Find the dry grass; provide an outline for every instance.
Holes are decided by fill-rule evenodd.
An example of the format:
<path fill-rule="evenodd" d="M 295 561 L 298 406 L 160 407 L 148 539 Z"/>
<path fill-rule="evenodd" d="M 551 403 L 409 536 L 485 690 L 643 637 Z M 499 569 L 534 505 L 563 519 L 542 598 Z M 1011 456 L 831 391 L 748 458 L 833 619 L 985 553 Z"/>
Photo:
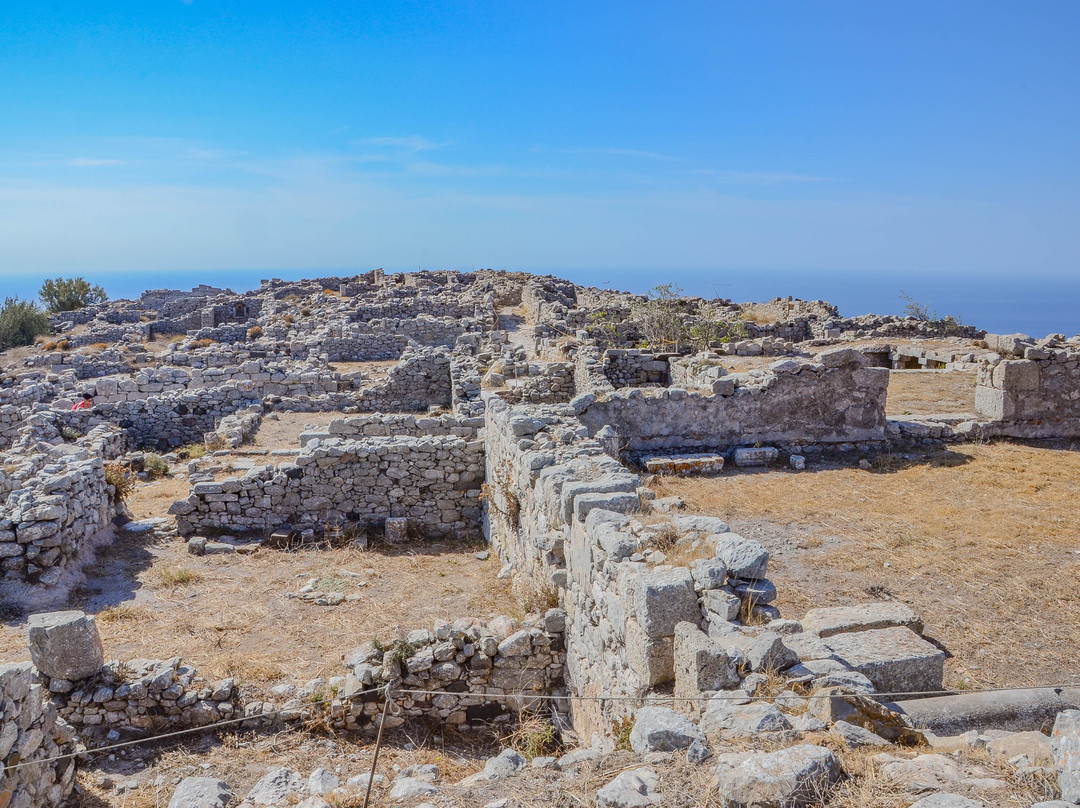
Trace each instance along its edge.
<path fill-rule="evenodd" d="M 690 512 L 720 516 L 737 529 L 764 540 L 774 555 L 771 576 L 778 585 L 781 611 L 797 618 L 809 607 L 890 598 L 909 603 L 925 617 L 928 633 L 944 644 L 954 656 L 947 661 L 946 682 L 958 687 L 1046 684 L 1079 678 L 1070 661 L 1080 635 L 1080 561 L 1077 555 L 1076 501 L 1080 501 L 1080 452 L 1002 443 L 968 446 L 909 459 L 880 457 L 871 471 L 839 466 L 804 472 L 739 473 L 712 479 L 657 478 L 653 486 L 659 496 L 682 495 Z"/>
<path fill-rule="evenodd" d="M 892 371 L 890 375 L 886 406 L 886 415 L 897 416 L 920 414 L 975 413 L 975 373 L 967 371 Z"/>
<path fill-rule="evenodd" d="M 164 567 L 156 571 L 156 582 L 159 586 L 171 589 L 175 589 L 199 582 L 203 580 L 203 576 L 201 574 L 183 566 L 175 567 Z"/>

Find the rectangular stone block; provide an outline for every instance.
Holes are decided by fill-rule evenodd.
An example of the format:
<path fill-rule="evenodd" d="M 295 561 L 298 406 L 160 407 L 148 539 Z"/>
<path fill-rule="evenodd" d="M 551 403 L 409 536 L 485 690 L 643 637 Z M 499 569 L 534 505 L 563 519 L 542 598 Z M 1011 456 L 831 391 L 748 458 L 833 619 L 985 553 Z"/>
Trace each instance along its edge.
<path fill-rule="evenodd" d="M 917 693 L 941 690 L 943 678 L 945 653 L 905 626 L 838 634 L 824 641 L 839 659 L 867 677 L 880 693 Z"/>
<path fill-rule="evenodd" d="M 815 633 L 824 638 L 843 633 L 903 626 L 921 634 L 923 629 L 923 622 L 917 613 L 906 605 L 892 602 L 881 602 L 850 606 L 819 608 L 809 610 L 801 622 L 805 631 Z"/>

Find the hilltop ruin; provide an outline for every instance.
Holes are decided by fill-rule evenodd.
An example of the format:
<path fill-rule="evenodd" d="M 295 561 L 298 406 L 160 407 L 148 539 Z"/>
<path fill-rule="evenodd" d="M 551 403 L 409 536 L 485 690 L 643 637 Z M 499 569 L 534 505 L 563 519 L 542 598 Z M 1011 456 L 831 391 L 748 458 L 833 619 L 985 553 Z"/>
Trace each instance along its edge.
<path fill-rule="evenodd" d="M 706 786 L 723 806 L 840 804 L 844 765 L 832 748 L 878 748 L 894 781 L 935 781 L 904 805 L 995 805 L 992 785 L 978 802 L 915 802 L 928 791 L 977 795 L 976 779 L 1013 784 L 972 762 L 901 756 L 900 746 L 970 751 L 1001 741 L 1032 794 L 1074 797 L 1080 692 L 1062 690 L 978 719 L 948 698 L 945 649 L 914 606 L 889 599 L 819 604 L 800 615 L 781 614 L 764 543 L 655 490 L 655 478 L 715 476 L 751 469 L 806 473 L 832 465 L 871 468 L 876 458 L 1005 439 L 1059 443 L 1080 438 L 1080 337 L 997 335 L 949 322 L 874 316 L 844 318 L 826 302 L 779 299 L 761 305 L 681 297 L 664 312 L 681 323 L 677 339 L 663 338 L 640 295 L 581 287 L 563 279 L 497 271 L 387 274 L 378 269 L 360 276 L 265 282 L 246 294 L 203 285 L 186 292 L 161 290 L 57 315 L 52 338 L 20 354 L 0 355 L 0 592 L 12 631 L 29 629 L 29 659 L 1 666 L 0 806 L 60 805 L 70 798 L 78 766 L 60 755 L 76 747 L 230 722 L 251 731 L 317 717 L 330 731 L 366 733 L 422 720 L 463 732 L 540 713 L 569 753 L 536 766 L 548 778 L 616 752 L 636 756 L 590 798 L 610 806 L 681 804 L 656 770 L 676 752 L 710 771 Z M 107 662 L 94 618 L 66 608 L 117 539 L 167 542 L 194 558 L 268 565 L 305 548 L 420 548 L 435 542 L 459 543 L 520 595 L 521 615 L 455 614 L 422 627 L 400 612 L 398 637 L 342 636 L 332 677 L 259 689 L 230 676 L 208 679 L 169 646 L 148 659 Z M 970 404 L 944 412 L 887 412 L 894 380 L 917 373 L 969 375 Z M 321 786 L 273 771 L 281 788 L 260 781 L 246 801 L 259 806 L 343 796 L 349 788 L 328 772 Z M 455 804 L 455 792 L 421 769 L 400 775 L 380 800 Z M 358 600 L 350 585 L 313 580 L 284 596 L 311 609 L 311 621 Z M 124 495 L 163 473 L 173 481 L 175 495 L 161 511 L 134 517 Z M 462 787 L 488 788 L 525 768 L 516 752 L 499 755 Z M 306 417 L 284 443 L 258 444 L 258 436 Z M 1056 724 L 1054 743 L 1030 735 Z M 88 392 L 94 407 L 71 409 Z M 726 742 L 767 745 L 724 750 Z"/>

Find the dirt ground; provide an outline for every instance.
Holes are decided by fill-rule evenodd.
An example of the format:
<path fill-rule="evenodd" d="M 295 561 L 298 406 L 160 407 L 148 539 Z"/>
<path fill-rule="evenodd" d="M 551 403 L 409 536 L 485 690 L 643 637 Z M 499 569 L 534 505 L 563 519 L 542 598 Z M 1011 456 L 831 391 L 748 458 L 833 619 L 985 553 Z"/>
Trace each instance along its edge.
<path fill-rule="evenodd" d="M 846 465 L 809 463 L 806 471 L 727 472 L 718 478 L 655 478 L 651 485 L 659 496 L 683 496 L 689 512 L 719 516 L 729 522 L 734 532 L 760 539 L 772 552 L 770 575 L 779 590 L 778 606 L 786 617 L 798 619 L 811 607 L 893 599 L 910 605 L 924 617 L 927 634 L 948 648 L 946 685 L 959 688 L 1068 683 L 1080 683 L 1080 670 L 1072 663 L 1080 636 L 1080 528 L 1076 525 L 1080 498 L 1080 444 L 1055 448 L 999 442 L 987 445 L 965 444 L 943 451 L 877 457 L 868 471 L 858 468 L 854 457 Z"/>
<path fill-rule="evenodd" d="M 975 413 L 975 375 L 974 371 L 894 370 L 890 374 L 886 405 L 886 415 L 895 417 L 910 415 Z"/>
<path fill-rule="evenodd" d="M 251 555 L 190 556 L 183 539 L 153 539 L 121 531 L 113 544 L 99 550 L 97 562 L 86 571 L 87 583 L 73 594 L 69 606 L 96 614 L 108 659 L 182 657 L 210 678 L 233 676 L 260 687 L 284 680 L 303 682 L 319 676 L 340 674 L 340 655 L 373 638 L 392 639 L 400 631 L 431 626 L 436 619 L 469 616 L 488 618 L 503 614 L 522 615 L 508 582 L 496 579 L 499 561 L 493 556 L 483 562 L 475 557 L 481 547 L 459 542 L 434 542 L 404 550 L 376 544 L 371 550 L 311 548 L 292 552 L 265 548 Z M 164 515 L 163 504 L 187 495 L 187 480 L 179 475 L 140 485 L 127 503 L 136 519 Z M 0 658 L 10 661 L 28 659 L 24 622 L 16 619 L 0 626 Z M 318 579 L 317 589 L 360 596 L 358 600 L 329 608 L 289 597 L 312 579 Z"/>

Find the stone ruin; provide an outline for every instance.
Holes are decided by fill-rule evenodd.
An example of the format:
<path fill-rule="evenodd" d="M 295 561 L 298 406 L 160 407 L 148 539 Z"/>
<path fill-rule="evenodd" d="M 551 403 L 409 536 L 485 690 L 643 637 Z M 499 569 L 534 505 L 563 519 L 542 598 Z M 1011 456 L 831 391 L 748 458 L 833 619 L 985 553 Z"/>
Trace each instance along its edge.
<path fill-rule="evenodd" d="M 244 701 L 233 680 L 207 682 L 179 658 L 106 663 L 92 616 L 48 612 L 30 619 L 32 664 L 0 666 L 0 760 L 32 762 L 68 753 L 79 738 L 204 726 L 237 717 L 255 726 L 310 716 L 315 702 L 338 730 L 373 730 L 387 692 L 398 692 L 394 725 L 418 716 L 457 726 L 478 725 L 499 716 L 544 708 L 564 735 L 603 746 L 629 721 L 633 751 L 702 750 L 707 736 L 789 738 L 826 730 L 847 745 L 923 743 L 934 735 L 904 718 L 909 698 L 942 692 L 944 651 L 923 637 L 923 622 L 912 609 L 891 603 L 813 609 L 797 622 L 778 613 L 765 548 L 714 518 L 667 515 L 654 503 L 641 473 L 710 474 L 725 467 L 786 462 L 796 470 L 824 454 L 1000 437 L 1048 439 L 1080 437 L 1080 338 L 992 335 L 965 326 L 950 334 L 953 347 L 924 347 L 919 340 L 942 336 L 939 325 L 903 317 L 842 318 L 829 304 L 779 299 L 757 306 L 689 298 L 680 304 L 687 320 L 716 318 L 742 331 L 699 350 L 643 350 L 634 312 L 641 296 L 577 286 L 556 278 L 493 271 L 390 274 L 291 282 L 272 280 L 243 295 L 205 286 L 186 292 L 158 291 L 65 314 L 53 324 L 67 348 L 45 348 L 0 376 L 0 596 L 33 611 L 61 602 L 124 511 L 106 468 L 142 455 L 202 442 L 225 454 L 251 440 L 265 418 L 288 412 L 332 412 L 340 417 L 233 478 L 212 471 L 215 455 L 188 463 L 189 493 L 168 510 L 192 552 L 230 552 L 309 537 L 327 522 L 381 531 L 388 542 L 482 535 L 510 574 L 547 594 L 552 605 L 525 621 L 460 619 L 413 631 L 398 648 L 343 648 L 344 667 L 323 695 L 290 685 L 275 689 L 274 701 Z M 724 761 L 716 770 L 725 805 L 803 805 L 810 786 L 826 790 L 841 774 L 828 748 L 805 744 Z M 888 418 L 884 403 L 890 368 L 976 369 L 975 411 L 963 417 Z M 75 763 L 26 765 L 0 779 L 0 805 L 60 805 L 71 790 Z M 1054 753 L 1067 792 L 1078 730 L 1062 718 Z M 687 567 L 668 564 L 661 538 L 691 540 L 703 557 Z M 754 369 L 731 373 L 729 357 L 778 357 Z M 760 774 L 774 764 L 794 773 L 782 788 Z M 617 777 L 601 804 L 622 805 L 626 787 Z M 91 410 L 70 409 L 84 391 L 96 396 Z M 392 367 L 335 368 L 340 363 L 394 362 Z M 779 697 L 757 700 L 775 682 L 783 683 Z M 642 768 L 640 795 L 656 789 Z"/>

